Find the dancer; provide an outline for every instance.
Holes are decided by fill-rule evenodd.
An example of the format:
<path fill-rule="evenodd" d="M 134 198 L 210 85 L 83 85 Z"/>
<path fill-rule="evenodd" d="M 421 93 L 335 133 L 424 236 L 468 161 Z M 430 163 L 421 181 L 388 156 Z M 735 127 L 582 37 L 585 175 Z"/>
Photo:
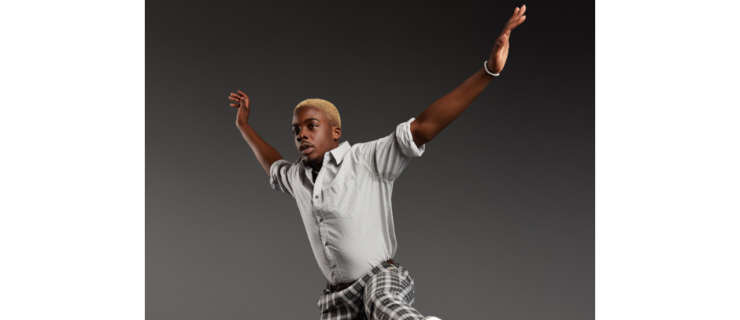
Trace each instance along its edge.
<path fill-rule="evenodd" d="M 393 259 L 397 247 L 392 214 L 391 197 L 394 182 L 413 157 L 419 157 L 425 152 L 425 145 L 462 113 L 494 78 L 502 71 L 508 55 L 510 32 L 526 19 L 524 6 L 516 9 L 495 42 L 493 50 L 482 68 L 455 89 L 430 105 L 416 118 L 400 123 L 390 135 L 373 141 L 351 145 L 348 141 L 338 142 L 342 132 L 339 112 L 333 104 L 323 99 L 305 99 L 294 108 L 292 124 L 295 145 L 301 156 L 293 162 L 287 161 L 258 135 L 248 123 L 250 108 L 248 96 L 240 91 L 230 94 L 231 106 L 238 109 L 236 125 L 270 179 L 271 188 L 290 194 L 297 202 L 316 261 L 328 282 L 318 302 L 322 320 L 336 319 L 345 320 L 371 319 L 384 320 L 425 320 L 439 319 L 432 316 L 424 317 L 411 306 L 414 300 L 414 280 L 406 269 Z"/>

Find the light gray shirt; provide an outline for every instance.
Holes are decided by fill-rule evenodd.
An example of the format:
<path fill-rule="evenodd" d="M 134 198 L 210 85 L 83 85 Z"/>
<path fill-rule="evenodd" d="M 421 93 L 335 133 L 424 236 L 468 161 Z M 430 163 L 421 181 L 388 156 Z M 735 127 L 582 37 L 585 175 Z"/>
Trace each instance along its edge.
<path fill-rule="evenodd" d="M 300 157 L 292 163 L 283 159 L 274 162 L 270 169 L 270 183 L 273 189 L 287 193 L 295 198 L 314 254 L 320 268 L 328 281 L 334 284 L 351 282 L 361 277 L 383 261 L 394 258 L 397 246 L 392 215 L 391 195 L 394 182 L 413 157 L 420 157 L 425 149 L 425 145 L 417 147 L 411 135 L 410 124 L 415 118 L 411 119 L 398 125 L 393 133 L 377 140 L 351 145 L 345 140 L 336 148 L 325 153 L 322 166 L 314 182 L 311 168 Z"/>

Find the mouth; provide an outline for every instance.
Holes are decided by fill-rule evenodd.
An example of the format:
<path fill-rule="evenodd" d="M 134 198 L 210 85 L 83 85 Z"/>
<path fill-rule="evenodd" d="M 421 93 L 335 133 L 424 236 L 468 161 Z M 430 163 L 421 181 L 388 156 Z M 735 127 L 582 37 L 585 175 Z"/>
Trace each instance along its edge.
<path fill-rule="evenodd" d="M 306 147 L 301 147 L 300 152 L 301 154 L 306 155 L 310 153 L 314 150 L 314 147 L 312 146 L 304 146 Z"/>

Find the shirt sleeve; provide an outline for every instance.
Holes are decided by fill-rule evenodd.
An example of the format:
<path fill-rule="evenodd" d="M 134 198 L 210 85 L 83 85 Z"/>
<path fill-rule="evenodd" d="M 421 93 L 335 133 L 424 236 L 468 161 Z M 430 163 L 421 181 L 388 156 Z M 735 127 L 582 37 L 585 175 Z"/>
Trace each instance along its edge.
<path fill-rule="evenodd" d="M 425 144 L 417 147 L 413 139 L 410 129 L 410 123 L 414 121 L 414 116 L 411 119 L 398 125 L 393 133 L 387 136 L 367 143 L 361 144 L 360 153 L 368 165 L 375 173 L 379 177 L 391 181 L 395 181 L 408 164 L 413 157 L 419 157 L 425 152 Z"/>
<path fill-rule="evenodd" d="M 293 190 L 290 177 L 291 171 L 292 163 L 284 159 L 280 159 L 272 163 L 270 170 L 270 184 L 273 189 L 289 194 L 293 197 Z"/>

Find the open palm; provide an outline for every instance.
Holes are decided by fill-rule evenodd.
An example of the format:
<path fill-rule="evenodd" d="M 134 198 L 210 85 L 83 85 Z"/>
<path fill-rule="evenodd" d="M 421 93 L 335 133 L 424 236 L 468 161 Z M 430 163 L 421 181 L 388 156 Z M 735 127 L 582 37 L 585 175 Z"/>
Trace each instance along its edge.
<path fill-rule="evenodd" d="M 517 7 L 512 16 L 505 25 L 503 31 L 499 35 L 496 41 L 490 57 L 487 63 L 488 70 L 493 73 L 499 73 L 502 71 L 508 56 L 510 35 L 512 30 L 522 23 L 527 17 L 523 15 L 526 10 L 526 5 L 522 5 L 521 9 Z"/>

